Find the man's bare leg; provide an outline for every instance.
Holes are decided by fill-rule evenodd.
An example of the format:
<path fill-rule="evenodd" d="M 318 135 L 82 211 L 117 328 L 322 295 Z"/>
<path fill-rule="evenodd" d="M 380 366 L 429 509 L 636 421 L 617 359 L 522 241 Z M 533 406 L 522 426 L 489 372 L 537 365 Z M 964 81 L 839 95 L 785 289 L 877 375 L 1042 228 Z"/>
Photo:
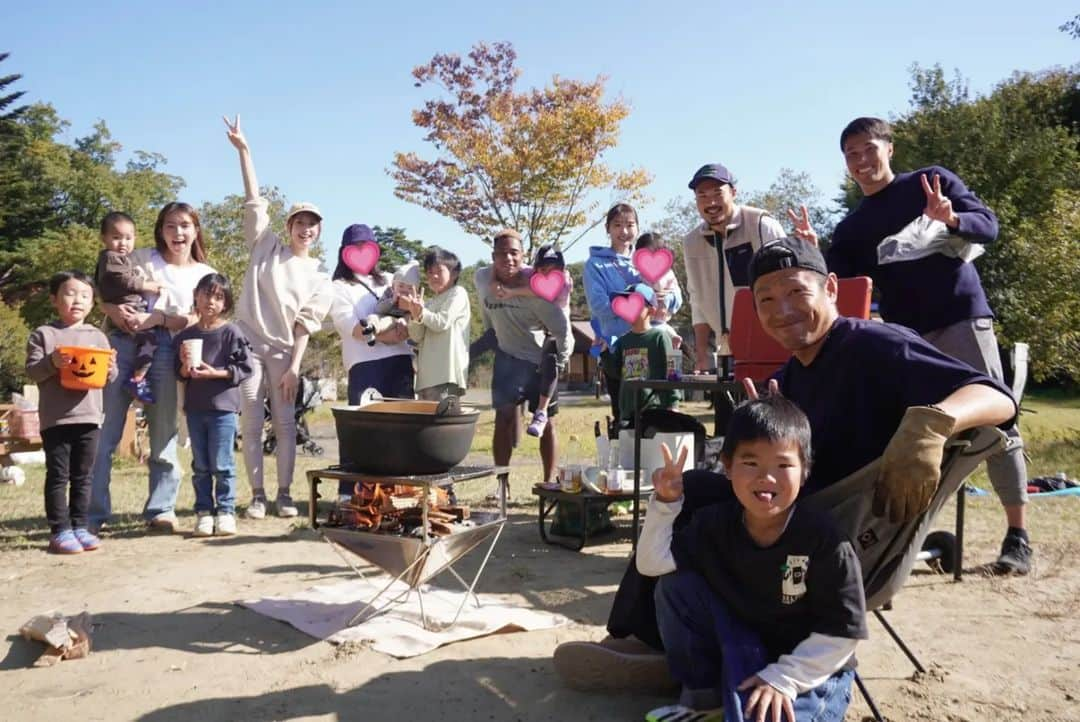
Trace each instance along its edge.
<path fill-rule="evenodd" d="M 548 483 L 553 482 L 558 460 L 558 444 L 555 429 L 555 418 L 549 418 L 548 422 L 540 439 L 540 449 L 543 467 L 543 482 Z"/>
<path fill-rule="evenodd" d="M 518 407 L 515 405 L 496 408 L 493 441 L 493 455 L 494 463 L 499 466 L 509 465 L 516 442 L 520 435 L 520 428 Z M 505 497 L 508 501 L 510 497 L 509 478 L 509 473 L 498 474 L 495 496 L 500 496 L 505 490 Z"/>

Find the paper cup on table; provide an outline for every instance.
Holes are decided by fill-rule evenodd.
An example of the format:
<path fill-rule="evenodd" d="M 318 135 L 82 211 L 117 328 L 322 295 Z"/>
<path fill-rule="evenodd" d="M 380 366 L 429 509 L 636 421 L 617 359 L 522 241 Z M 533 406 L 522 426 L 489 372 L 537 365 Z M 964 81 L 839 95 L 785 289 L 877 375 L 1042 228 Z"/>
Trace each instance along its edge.
<path fill-rule="evenodd" d="M 203 339 L 188 339 L 181 342 L 187 357 L 187 367 L 189 372 L 199 366 L 202 362 Z"/>

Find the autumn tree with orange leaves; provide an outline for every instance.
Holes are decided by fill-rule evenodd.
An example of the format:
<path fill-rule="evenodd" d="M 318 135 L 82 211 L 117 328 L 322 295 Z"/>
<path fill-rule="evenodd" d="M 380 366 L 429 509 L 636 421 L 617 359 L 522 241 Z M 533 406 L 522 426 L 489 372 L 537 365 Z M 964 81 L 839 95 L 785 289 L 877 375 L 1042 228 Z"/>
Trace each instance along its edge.
<path fill-rule="evenodd" d="M 413 123 L 427 131 L 425 138 L 437 152 L 432 161 L 413 153 L 396 153 L 390 173 L 396 182 L 395 196 L 453 219 L 467 232 L 489 241 L 496 230 L 506 227 L 517 229 L 525 239 L 527 253 L 544 243 L 557 242 L 566 249 L 604 219 L 597 192 L 629 202 L 642 200 L 641 191 L 652 179 L 643 169 L 615 172 L 602 161 L 605 153 L 617 144 L 620 123 L 631 110 L 621 99 L 604 102 L 604 76 L 585 82 L 556 77 L 544 88 L 519 91 L 514 86 L 520 75 L 511 43 L 476 44 L 466 58 L 439 53 L 428 64 L 414 68 L 415 86 L 434 85 L 441 93 L 413 112 Z"/>

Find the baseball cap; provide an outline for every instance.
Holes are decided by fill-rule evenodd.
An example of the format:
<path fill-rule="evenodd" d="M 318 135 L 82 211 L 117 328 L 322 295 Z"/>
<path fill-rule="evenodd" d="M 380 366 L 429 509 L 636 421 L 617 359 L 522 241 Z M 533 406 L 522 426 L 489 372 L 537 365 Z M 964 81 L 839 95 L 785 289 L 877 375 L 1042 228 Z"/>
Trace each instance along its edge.
<path fill-rule="evenodd" d="M 704 180 L 709 179 L 735 186 L 735 178 L 725 166 L 719 163 L 711 163 L 703 166 L 696 171 L 688 185 L 691 190 L 695 189 L 698 184 Z"/>
<path fill-rule="evenodd" d="M 341 246 L 349 245 L 366 241 L 377 242 L 376 238 L 371 228 L 365 224 L 352 224 L 343 231 Z"/>
<path fill-rule="evenodd" d="M 302 212 L 313 213 L 320 221 L 324 218 L 315 204 L 308 202 L 299 202 L 292 205 L 287 214 L 285 221 L 287 225 L 293 217 Z"/>
<path fill-rule="evenodd" d="M 752 289 L 758 278 L 772 272 L 789 268 L 806 269 L 827 276 L 829 272 L 825 260 L 818 247 L 793 237 L 783 237 L 762 245 L 754 254 L 750 261 L 749 272 L 749 285 Z"/>
<path fill-rule="evenodd" d="M 536 254 L 533 264 L 536 267 L 547 265 L 555 265 L 561 269 L 565 269 L 565 263 L 563 255 L 554 245 L 548 244 L 540 247 Z"/>
<path fill-rule="evenodd" d="M 617 296 L 628 296 L 635 292 L 642 295 L 647 305 L 652 306 L 656 306 L 656 295 L 654 289 L 650 286 L 644 283 L 637 283 L 629 286 L 625 289 L 621 291 L 617 291 L 611 294 L 612 297 Z"/>

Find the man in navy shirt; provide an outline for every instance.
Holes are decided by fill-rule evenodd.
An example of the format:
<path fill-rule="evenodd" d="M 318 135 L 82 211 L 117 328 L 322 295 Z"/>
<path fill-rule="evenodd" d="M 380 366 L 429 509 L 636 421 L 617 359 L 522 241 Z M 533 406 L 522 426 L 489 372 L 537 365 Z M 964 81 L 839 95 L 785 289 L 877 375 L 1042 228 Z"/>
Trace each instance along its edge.
<path fill-rule="evenodd" d="M 865 196 L 857 208 L 837 225 L 827 256 L 828 269 L 841 277 L 869 275 L 880 293 L 880 311 L 884 320 L 910 327 L 937 348 L 1000 381 L 1003 377 L 992 314 L 976 268 L 970 261 L 982 253 L 982 246 L 995 240 L 999 231 L 996 217 L 952 171 L 936 166 L 898 175 L 891 170 L 892 134 L 889 124 L 878 118 L 857 118 L 843 130 L 840 141 L 848 171 Z M 999 558 L 991 568 L 1002 574 L 1027 574 L 1032 553 L 1025 525 L 1027 474 L 1022 442 L 1015 424 L 1005 431 L 1010 439 L 1006 449 L 987 461 L 988 475 L 1006 511 L 1008 527 Z"/>
<path fill-rule="evenodd" d="M 839 317 L 836 305 L 837 282 L 817 247 L 790 237 L 768 243 L 756 252 L 750 265 L 750 283 L 759 320 L 766 332 L 793 354 L 778 376 L 779 391 L 801 408 L 810 420 L 815 460 L 804 488 L 809 497 L 881 457 L 880 473 L 873 489 L 873 512 L 900 524 L 909 523 L 926 509 L 938 484 L 945 443 L 950 436 L 976 426 L 1011 425 L 1018 409 L 1007 389 L 997 381 L 937 349 L 909 329 L 891 324 Z M 616 595 L 607 630 L 617 639 L 597 643 L 567 642 L 555 652 L 556 668 L 567 683 L 580 688 L 610 688 L 627 682 L 643 686 L 663 679 L 663 656 L 650 662 L 643 645 L 631 648 L 625 639 L 629 634 L 655 648 L 660 648 L 650 582 L 635 574 L 632 563 Z M 695 471 L 684 474 L 685 500 L 677 528 L 697 510 L 722 498 L 727 487 L 716 473 Z"/>

